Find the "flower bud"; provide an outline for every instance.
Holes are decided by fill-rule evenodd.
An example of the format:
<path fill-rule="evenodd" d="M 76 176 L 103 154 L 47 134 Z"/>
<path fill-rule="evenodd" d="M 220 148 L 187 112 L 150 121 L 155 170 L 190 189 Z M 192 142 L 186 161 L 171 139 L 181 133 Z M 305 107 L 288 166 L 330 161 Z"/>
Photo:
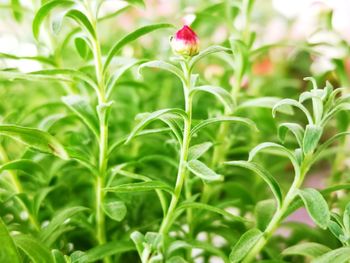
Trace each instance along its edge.
<path fill-rule="evenodd" d="M 196 34 L 189 26 L 185 25 L 183 28 L 176 32 L 175 36 L 172 37 L 170 41 L 171 41 L 171 46 L 173 51 L 176 55 L 180 55 L 186 57 L 191 57 L 196 55 L 199 51 L 199 40 Z"/>

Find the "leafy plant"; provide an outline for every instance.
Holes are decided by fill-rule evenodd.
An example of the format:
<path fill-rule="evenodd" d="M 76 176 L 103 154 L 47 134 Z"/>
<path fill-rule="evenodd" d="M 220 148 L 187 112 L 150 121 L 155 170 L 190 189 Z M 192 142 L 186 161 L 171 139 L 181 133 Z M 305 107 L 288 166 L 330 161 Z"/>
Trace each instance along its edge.
<path fill-rule="evenodd" d="M 305 28 L 298 29 L 298 19 L 284 17 L 277 2 L 245 0 L 235 1 L 168 1 L 156 4 L 151 1 L 58 0 L 42 1 L 9 1 L 0 4 L 0 120 L 0 262 L 59 262 L 74 263 L 97 262 L 171 262 L 327 262 L 344 263 L 349 261 L 350 219 L 348 161 L 349 119 L 348 70 L 349 44 L 339 29 L 334 28 L 338 13 L 327 7 L 314 16 L 313 33 L 304 39 L 295 37 L 291 32 L 306 32 Z M 327 83 L 320 89 L 317 83 Z M 327 34 L 320 40 L 318 34 Z"/>

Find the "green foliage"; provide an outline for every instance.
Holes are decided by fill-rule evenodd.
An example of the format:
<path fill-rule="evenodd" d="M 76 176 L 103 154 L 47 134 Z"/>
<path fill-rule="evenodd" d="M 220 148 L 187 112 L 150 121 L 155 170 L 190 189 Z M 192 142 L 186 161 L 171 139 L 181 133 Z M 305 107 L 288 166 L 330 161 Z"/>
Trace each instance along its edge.
<path fill-rule="evenodd" d="M 271 7 L 277 5 L 251 0 L 223 1 L 168 1 L 156 5 L 151 1 L 59 0 L 27 1 L 10 0 L 0 4 L 1 49 L 0 55 L 0 262 L 69 263 L 102 262 L 182 263 L 189 262 L 252 262 L 291 263 L 348 262 L 350 241 L 349 156 L 349 75 L 348 68 L 349 44 L 331 24 L 337 14 L 331 8 L 314 15 L 316 20 L 314 34 L 326 33 L 330 40 L 314 43 L 309 38 L 295 40 L 290 32 L 296 30 L 296 19 L 284 17 Z M 198 37 L 178 44 L 195 49 L 199 38 L 200 52 L 190 58 L 171 54 L 170 35 L 174 38 L 183 16 Z M 270 28 L 276 24 L 287 27 L 279 32 L 283 41 L 271 40 Z M 292 213 L 302 207 L 309 215 L 296 218 Z M 317 72 L 324 64 L 330 66 L 323 72 Z"/>

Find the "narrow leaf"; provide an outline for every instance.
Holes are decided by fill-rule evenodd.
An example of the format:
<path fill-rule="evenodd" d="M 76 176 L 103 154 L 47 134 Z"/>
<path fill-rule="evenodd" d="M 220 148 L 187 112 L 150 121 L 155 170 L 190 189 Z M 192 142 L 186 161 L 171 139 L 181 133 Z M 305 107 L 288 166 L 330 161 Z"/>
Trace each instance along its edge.
<path fill-rule="evenodd" d="M 63 159 L 69 159 L 68 155 L 66 151 L 59 141 L 54 137 L 48 133 L 37 129 L 29 128 L 20 126 L 10 125 L 0 125 L 0 134 L 3 135 L 8 136 L 25 144 L 33 148 L 42 152 L 49 153 L 57 156 Z"/>
<path fill-rule="evenodd" d="M 281 99 L 276 97 L 263 97 L 261 98 L 250 99 L 241 103 L 237 106 L 236 111 L 241 110 L 239 109 L 256 108 L 265 108 L 272 109 L 275 104 L 280 101 L 281 101 Z M 280 112 L 286 114 L 292 115 L 294 112 L 292 107 L 288 105 L 285 105 L 277 110 Z"/>
<path fill-rule="evenodd" d="M 189 150 L 188 156 L 188 160 L 192 160 L 200 158 L 203 154 L 204 154 L 211 148 L 213 144 L 210 142 L 203 142 L 205 143 L 198 144 L 190 147 Z"/>
<path fill-rule="evenodd" d="M 282 123 L 278 128 L 278 136 L 282 143 L 284 142 L 287 131 L 290 131 L 295 137 L 300 147 L 302 147 L 303 143 L 302 145 L 303 140 L 304 130 L 299 124 L 293 123 Z"/>
<path fill-rule="evenodd" d="M 306 129 L 304 134 L 303 143 L 303 150 L 304 154 L 309 154 L 313 152 L 315 150 L 322 135 L 323 130 L 322 127 L 314 125 L 310 125 L 310 124 L 306 126 Z"/>
<path fill-rule="evenodd" d="M 192 58 L 189 64 L 189 67 L 190 69 L 193 68 L 198 61 L 211 54 L 221 52 L 230 52 L 230 49 L 225 47 L 216 45 L 217 46 L 211 46 L 206 49 L 202 51 L 197 55 Z"/>
<path fill-rule="evenodd" d="M 140 28 L 130 33 L 117 42 L 108 53 L 105 63 L 102 70 L 106 71 L 114 56 L 117 55 L 120 50 L 127 44 L 141 37 L 142 36 L 147 34 L 153 31 L 163 28 L 167 28 L 174 27 L 170 24 L 155 24 L 151 25 L 148 25 Z"/>
<path fill-rule="evenodd" d="M 316 190 L 311 188 L 306 188 L 308 189 L 299 190 L 298 193 L 301 198 L 303 201 L 310 216 L 316 224 L 320 227 L 324 229 L 326 229 L 330 221 L 330 214 L 329 209 L 327 203 L 322 195 Z"/>
<path fill-rule="evenodd" d="M 309 123 L 309 124 L 313 124 L 313 120 L 310 113 L 305 106 L 304 106 L 299 102 L 295 100 L 291 99 L 284 99 L 275 104 L 272 110 L 272 113 L 275 118 L 276 111 L 280 108 L 285 108 L 287 105 L 287 107 L 292 106 L 299 108 L 305 115 L 306 116 Z"/>
<path fill-rule="evenodd" d="M 263 200 L 257 203 L 255 207 L 255 213 L 257 224 L 258 229 L 262 231 L 264 231 L 270 222 L 276 210 L 276 202 L 272 199 L 268 199 L 270 200 Z"/>
<path fill-rule="evenodd" d="M 167 62 L 158 60 L 153 60 L 155 61 L 151 61 L 141 64 L 139 68 L 139 74 L 141 74 L 143 68 L 147 67 L 151 68 L 155 68 L 164 70 L 169 72 L 175 75 L 183 82 L 185 81 L 185 78 L 181 70 L 177 67 Z"/>
<path fill-rule="evenodd" d="M 315 258 L 320 256 L 332 250 L 328 247 L 324 245 L 312 242 L 305 242 L 307 243 L 303 243 L 295 245 L 286 249 L 282 252 L 282 255 L 286 256 L 295 255 L 299 255 L 311 258 Z"/>
<path fill-rule="evenodd" d="M 39 241 L 28 235 L 14 235 L 14 240 L 17 246 L 30 258 L 32 262 L 39 263 L 54 263 L 53 258 L 51 254 L 49 249 L 42 243 Z"/>
<path fill-rule="evenodd" d="M 336 263 L 347 263 L 350 259 L 350 247 L 343 247 L 331 251 L 313 260 L 312 263 L 331 263 L 329 262 Z"/>
<path fill-rule="evenodd" d="M 263 233 L 260 230 L 256 229 L 250 229 L 242 235 L 233 248 L 230 254 L 230 262 L 232 263 L 241 262 L 244 258 L 261 238 L 263 237 Z"/>
<path fill-rule="evenodd" d="M 22 261 L 19 255 L 16 247 L 13 240 L 10 235 L 4 223 L 0 217 L 0 241 L 1 245 L 0 254 L 0 262 L 2 262 L 21 263 Z"/>
<path fill-rule="evenodd" d="M 104 189 L 106 192 L 125 193 L 141 192 L 146 191 L 158 190 L 163 190 L 168 192 L 171 193 L 173 192 L 172 188 L 170 187 L 166 184 L 160 181 L 148 181 L 146 182 L 134 183 L 118 185 L 118 186 L 109 187 Z"/>
<path fill-rule="evenodd" d="M 187 164 L 188 169 L 195 175 L 204 180 L 209 181 L 216 181 L 221 180 L 223 179 L 222 175 L 220 175 L 215 172 L 208 167 L 202 162 L 194 159 L 195 160 L 190 160 Z"/>
<path fill-rule="evenodd" d="M 231 162 L 227 162 L 224 164 L 236 166 L 248 169 L 252 171 L 258 175 L 267 183 L 275 197 L 277 202 L 279 206 L 281 206 L 283 198 L 282 192 L 280 187 L 278 183 L 272 175 L 265 169 L 256 163 L 244 161 L 229 161 Z"/>
<path fill-rule="evenodd" d="M 73 111 L 83 122 L 92 132 L 97 138 L 99 135 L 99 123 L 96 111 L 92 108 L 88 100 L 85 98 L 81 96 L 77 95 L 70 95 L 68 96 L 62 97 L 62 99 L 63 103 L 67 105 L 69 109 Z"/>
<path fill-rule="evenodd" d="M 66 0 L 53 0 L 46 3 L 42 6 L 40 8 L 36 14 L 33 21 L 32 28 L 34 37 L 37 39 L 39 38 L 40 28 L 44 20 L 53 9 L 57 7 L 69 7 L 75 4 L 75 2 L 74 1 Z"/>
<path fill-rule="evenodd" d="M 127 209 L 125 203 L 122 201 L 111 201 L 107 202 L 104 202 L 103 205 L 104 212 L 112 219 L 119 222 L 123 220 L 126 215 L 127 211 Z"/>
<path fill-rule="evenodd" d="M 195 87 L 190 90 L 190 94 L 193 96 L 196 92 L 201 91 L 209 93 L 217 97 L 218 99 L 225 107 L 226 108 L 230 110 L 230 112 L 233 112 L 234 108 L 234 101 L 230 93 L 224 89 L 220 87 L 214 86 L 207 85 L 203 86 Z"/>
<path fill-rule="evenodd" d="M 95 247 L 87 251 L 80 256 L 77 257 L 73 263 L 76 262 L 82 262 L 86 263 L 91 262 L 96 262 L 110 256 L 126 252 L 135 250 L 135 247 L 130 242 L 126 242 L 118 240 L 119 241 L 114 241 L 101 245 Z"/>
<path fill-rule="evenodd" d="M 226 122 L 231 122 L 235 123 L 236 122 L 247 126 L 257 131 L 258 130 L 254 122 L 247 118 L 237 117 L 224 116 L 222 117 L 212 118 L 202 121 L 192 128 L 191 133 L 192 136 L 198 132 L 201 129 L 209 125 L 217 123 Z"/>
<path fill-rule="evenodd" d="M 171 108 L 173 109 L 165 109 L 156 111 L 150 114 L 142 120 L 141 121 L 133 130 L 128 137 L 125 143 L 127 144 L 133 137 L 135 137 L 138 132 L 139 132 L 151 122 L 158 119 L 163 115 L 168 114 L 174 114 L 180 116 L 184 118 L 187 118 L 187 116 L 185 112 L 183 110 L 179 109 Z"/>

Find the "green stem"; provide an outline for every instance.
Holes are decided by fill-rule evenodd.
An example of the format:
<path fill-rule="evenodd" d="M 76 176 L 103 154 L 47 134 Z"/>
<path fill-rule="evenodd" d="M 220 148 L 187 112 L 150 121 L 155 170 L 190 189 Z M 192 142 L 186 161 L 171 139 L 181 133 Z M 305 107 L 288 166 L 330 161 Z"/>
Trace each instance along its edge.
<path fill-rule="evenodd" d="M 88 1 L 86 1 L 87 10 L 89 14 L 96 35 L 95 39 L 92 39 L 95 68 L 98 87 L 98 104 L 97 108 L 99 120 L 99 155 L 98 162 L 99 174 L 96 179 L 95 190 L 96 205 L 95 209 L 96 217 L 96 236 L 99 245 L 106 244 L 105 215 L 102 208 L 104 200 L 104 185 L 107 172 L 108 160 L 108 107 L 106 98 L 106 94 L 102 60 L 101 47 L 97 32 L 97 22 L 96 17 L 91 10 L 91 8 Z M 102 262 L 109 263 L 111 262 L 110 257 L 105 257 Z"/>
<path fill-rule="evenodd" d="M 287 211 L 291 204 L 294 200 L 297 194 L 298 189 L 299 189 L 303 182 L 304 178 L 310 167 L 310 161 L 312 157 L 307 155 L 301 165 L 301 169 L 300 176 L 296 175 L 292 185 L 289 190 L 280 208 L 278 208 L 267 227 L 264 231 L 263 235 L 254 246 L 250 251 L 242 262 L 243 263 L 249 263 L 254 261 L 256 257 L 265 246 L 268 241 L 275 231 L 285 216 L 286 211 Z"/>
<path fill-rule="evenodd" d="M 188 117 L 185 121 L 184 130 L 183 144 L 181 148 L 179 165 L 176 183 L 174 193 L 171 200 L 167 213 L 162 223 L 160 230 L 160 234 L 166 235 L 171 225 L 173 214 L 175 210 L 182 191 L 182 189 L 186 175 L 186 164 L 188 156 L 188 151 L 190 143 L 191 118 L 191 103 L 192 105 L 191 99 L 188 99 L 186 105 Z"/>
<path fill-rule="evenodd" d="M 188 157 L 188 152 L 190 144 L 190 140 L 191 140 L 190 136 L 192 121 L 192 98 L 189 94 L 190 86 L 191 71 L 190 73 L 186 64 L 183 68 L 186 78 L 187 76 L 186 82 L 184 85 L 185 109 L 187 117 L 184 121 L 184 132 L 181 150 L 180 153 L 179 167 L 178 169 L 177 178 L 173 195 L 166 215 L 164 218 L 160 228 L 160 233 L 164 236 L 167 234 L 172 223 L 173 215 L 181 195 L 182 190 L 186 176 L 187 172 L 186 165 Z M 187 189 L 186 195 L 190 194 Z"/>

